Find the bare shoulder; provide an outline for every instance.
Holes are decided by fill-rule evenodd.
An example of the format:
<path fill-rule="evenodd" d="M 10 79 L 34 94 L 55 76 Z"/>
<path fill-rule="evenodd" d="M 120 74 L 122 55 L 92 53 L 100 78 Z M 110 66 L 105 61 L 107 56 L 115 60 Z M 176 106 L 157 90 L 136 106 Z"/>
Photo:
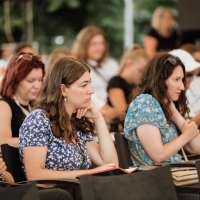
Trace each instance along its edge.
<path fill-rule="evenodd" d="M 0 107 L 1 113 L 0 111 L 0 116 L 5 115 L 3 116 L 7 115 L 11 115 L 10 116 L 12 115 L 11 110 L 11 109 L 8 103 L 2 100 L 0 102 Z"/>

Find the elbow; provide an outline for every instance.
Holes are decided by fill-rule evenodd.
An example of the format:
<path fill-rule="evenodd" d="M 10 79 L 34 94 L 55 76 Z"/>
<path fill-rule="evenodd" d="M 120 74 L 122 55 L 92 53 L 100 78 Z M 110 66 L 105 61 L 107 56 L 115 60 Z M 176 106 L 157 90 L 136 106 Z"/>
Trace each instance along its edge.
<path fill-rule="evenodd" d="M 162 156 L 158 155 L 154 156 L 151 158 L 155 163 L 160 163 L 164 161 L 165 160 Z"/>

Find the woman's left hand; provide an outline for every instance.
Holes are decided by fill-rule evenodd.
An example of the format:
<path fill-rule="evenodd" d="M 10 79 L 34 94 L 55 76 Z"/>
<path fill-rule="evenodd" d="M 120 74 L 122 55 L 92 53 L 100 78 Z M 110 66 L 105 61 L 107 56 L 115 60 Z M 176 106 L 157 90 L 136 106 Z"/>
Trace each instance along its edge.
<path fill-rule="evenodd" d="M 5 163 L 1 157 L 0 160 L 0 174 L 4 173 L 6 171 L 6 167 Z"/>
<path fill-rule="evenodd" d="M 100 115 L 100 111 L 94 106 L 92 102 L 91 102 L 89 106 L 85 108 L 80 108 L 75 110 L 74 113 L 76 113 L 76 117 L 80 119 L 81 118 L 84 116 L 88 118 L 93 119 L 93 120 L 98 118 Z"/>

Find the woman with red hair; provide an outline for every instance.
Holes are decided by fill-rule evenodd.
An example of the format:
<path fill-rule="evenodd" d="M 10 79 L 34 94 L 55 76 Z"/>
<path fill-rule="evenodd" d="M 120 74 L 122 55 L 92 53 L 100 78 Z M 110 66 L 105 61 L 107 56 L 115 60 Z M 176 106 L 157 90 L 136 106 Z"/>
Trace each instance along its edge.
<path fill-rule="evenodd" d="M 12 146 L 18 147 L 18 143 L 19 129 L 22 123 L 26 116 L 30 112 L 31 108 L 30 105 L 37 97 L 41 87 L 44 74 L 44 64 L 41 62 L 39 57 L 32 54 L 26 54 L 21 52 L 14 55 L 9 62 L 6 70 L 5 75 L 2 81 L 0 90 L 0 94 L 2 98 L 0 100 L 0 128 L 1 126 L 0 133 L 0 144 L 6 143 Z"/>

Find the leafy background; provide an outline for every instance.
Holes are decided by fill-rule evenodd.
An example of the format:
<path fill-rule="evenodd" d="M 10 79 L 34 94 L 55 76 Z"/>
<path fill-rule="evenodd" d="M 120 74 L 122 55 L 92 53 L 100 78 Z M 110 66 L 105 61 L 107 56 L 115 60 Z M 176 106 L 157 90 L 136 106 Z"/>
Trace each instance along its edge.
<path fill-rule="evenodd" d="M 65 40 L 62 45 L 70 49 L 77 33 L 85 26 L 92 25 L 99 27 L 105 31 L 110 48 L 110 55 L 118 59 L 123 52 L 123 36 L 124 32 L 123 28 L 124 2 L 123 0 L 33 0 L 34 36 L 33 40 L 38 41 L 40 48 L 42 54 L 48 54 L 57 46 L 54 41 L 56 36 L 63 36 Z M 176 9 L 177 0 L 133 0 L 134 4 L 134 42 L 142 45 L 142 39 L 149 26 L 153 10 L 158 6 L 167 6 Z M 25 41 L 27 38 L 26 33 L 25 10 L 25 0 L 10 0 L 10 5 L 11 27 L 12 33 L 16 42 Z M 0 44 L 7 42 L 4 32 L 3 1 L 0 1 Z"/>

